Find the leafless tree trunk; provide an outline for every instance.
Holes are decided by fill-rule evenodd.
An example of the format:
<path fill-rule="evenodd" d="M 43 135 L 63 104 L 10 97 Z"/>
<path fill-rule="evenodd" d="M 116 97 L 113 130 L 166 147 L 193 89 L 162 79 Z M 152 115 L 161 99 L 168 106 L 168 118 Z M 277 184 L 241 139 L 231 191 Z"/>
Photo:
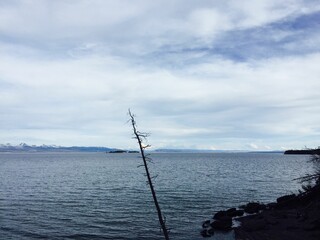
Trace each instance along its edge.
<path fill-rule="evenodd" d="M 164 236 L 166 240 L 169 240 L 169 236 L 168 231 L 166 227 L 165 222 L 162 215 L 160 207 L 158 203 L 158 202 L 152 181 L 152 179 L 150 175 L 148 167 L 147 162 L 148 157 L 146 157 L 144 150 L 149 147 L 151 146 L 149 145 L 144 146 L 142 143 L 142 139 L 146 138 L 147 134 L 139 132 L 137 129 L 135 120 L 134 116 L 129 109 L 129 114 L 134 134 L 134 138 L 137 139 L 139 145 L 140 151 L 148 182 L 152 195 L 155 206 L 157 211 L 158 217 Z"/>

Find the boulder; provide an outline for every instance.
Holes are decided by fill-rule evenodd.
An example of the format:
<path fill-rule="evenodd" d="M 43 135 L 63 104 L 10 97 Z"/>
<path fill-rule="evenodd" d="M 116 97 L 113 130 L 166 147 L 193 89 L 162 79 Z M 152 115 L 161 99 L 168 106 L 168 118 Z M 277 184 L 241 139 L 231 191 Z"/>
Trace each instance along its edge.
<path fill-rule="evenodd" d="M 273 202 L 270 203 L 266 205 L 267 209 L 275 209 L 277 207 L 277 203 Z"/>
<path fill-rule="evenodd" d="M 320 228 L 320 219 L 315 220 L 314 221 L 307 223 L 309 224 L 305 226 L 304 229 L 304 230 L 308 231 L 312 231 L 319 230 Z"/>
<path fill-rule="evenodd" d="M 218 220 L 216 220 L 210 224 L 213 229 L 218 230 L 226 231 L 231 230 L 232 224 L 232 218 L 228 216 L 224 216 L 222 217 Z"/>
<path fill-rule="evenodd" d="M 219 211 L 214 215 L 213 219 L 220 219 L 222 217 L 226 216 L 226 214 L 227 216 L 226 211 Z"/>
<path fill-rule="evenodd" d="M 233 217 L 243 216 L 244 214 L 244 210 L 237 210 L 233 213 Z"/>
<path fill-rule="evenodd" d="M 205 229 L 203 229 L 200 233 L 202 237 L 210 237 L 214 235 L 214 233 L 213 229 L 210 228 L 209 230 Z"/>
<path fill-rule="evenodd" d="M 218 220 L 221 218 L 226 216 L 231 217 L 236 217 L 241 216 L 245 213 L 244 212 L 243 210 L 238 210 L 235 208 L 231 208 L 225 211 L 219 211 L 214 215 L 213 219 Z"/>
<path fill-rule="evenodd" d="M 243 222 L 242 227 L 245 230 L 249 232 L 255 231 L 262 230 L 266 228 L 266 221 L 264 219 L 260 219 L 256 220 L 257 219 L 251 219 L 253 220 L 249 220 L 245 222 Z"/>
<path fill-rule="evenodd" d="M 230 208 L 232 209 L 228 209 L 226 212 L 226 215 L 230 217 L 234 217 L 241 216 L 245 213 L 244 212 L 243 210 L 238 210 L 235 208 Z"/>
<path fill-rule="evenodd" d="M 203 222 L 202 227 L 204 228 L 208 228 L 210 225 L 210 220 L 207 220 Z"/>
<path fill-rule="evenodd" d="M 237 210 L 235 209 L 237 208 L 231 208 L 227 210 L 226 209 L 226 214 L 229 215 L 230 215 Z"/>
<path fill-rule="evenodd" d="M 209 236 L 213 236 L 214 234 L 214 229 L 213 228 L 209 228 L 208 230 L 207 228 L 207 233 L 211 235 Z"/>
<path fill-rule="evenodd" d="M 258 202 L 251 202 L 249 203 L 245 206 L 244 211 L 245 212 L 250 214 L 257 213 L 261 210 L 265 210 L 266 209 L 266 205 L 262 204 Z"/>
<path fill-rule="evenodd" d="M 297 197 L 296 196 L 295 194 L 290 194 L 292 195 L 287 195 L 277 198 L 277 203 L 281 203 L 293 200 Z"/>

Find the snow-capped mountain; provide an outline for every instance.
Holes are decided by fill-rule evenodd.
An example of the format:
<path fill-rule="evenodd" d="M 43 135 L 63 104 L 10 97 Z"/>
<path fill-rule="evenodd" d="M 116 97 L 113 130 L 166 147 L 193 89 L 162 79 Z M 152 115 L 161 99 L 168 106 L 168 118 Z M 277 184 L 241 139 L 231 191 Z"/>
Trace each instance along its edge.
<path fill-rule="evenodd" d="M 0 144 L 0 152 L 41 152 L 48 151 L 52 152 L 56 151 L 61 152 L 108 152 L 113 151 L 118 149 L 103 147 L 80 147 L 78 146 L 66 147 L 54 145 L 47 145 L 43 144 L 38 146 L 36 145 L 29 145 L 25 143 L 21 143 L 17 145 L 13 145 L 9 143 L 5 143 L 7 144 Z"/>

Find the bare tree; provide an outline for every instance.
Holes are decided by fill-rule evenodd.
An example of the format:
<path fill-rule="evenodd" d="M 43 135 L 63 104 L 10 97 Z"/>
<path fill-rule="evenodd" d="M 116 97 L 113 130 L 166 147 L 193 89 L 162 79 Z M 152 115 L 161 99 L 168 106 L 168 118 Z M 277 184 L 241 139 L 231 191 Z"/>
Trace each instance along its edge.
<path fill-rule="evenodd" d="M 314 165 L 314 172 L 312 173 L 307 174 L 304 176 L 298 179 L 301 183 L 312 182 L 314 181 L 317 184 L 315 185 L 320 185 L 320 145 L 318 148 L 313 150 L 313 154 L 311 156 L 309 161 L 313 163 Z"/>
<path fill-rule="evenodd" d="M 159 222 L 165 238 L 167 240 L 169 240 L 169 232 L 166 227 L 165 221 L 161 212 L 161 211 L 156 195 L 152 181 L 152 178 L 149 172 L 148 163 L 147 165 L 147 160 L 151 159 L 145 155 L 145 149 L 151 146 L 149 145 L 143 145 L 143 140 L 144 138 L 145 140 L 148 135 L 149 134 L 138 132 L 136 124 L 135 117 L 131 112 L 129 108 L 128 114 L 129 112 L 130 120 L 132 125 L 134 136 L 134 138 L 138 140 L 137 141 L 139 145 L 141 155 L 143 162 L 143 166 L 144 166 L 148 182 L 152 195 L 155 206 L 157 211 Z"/>

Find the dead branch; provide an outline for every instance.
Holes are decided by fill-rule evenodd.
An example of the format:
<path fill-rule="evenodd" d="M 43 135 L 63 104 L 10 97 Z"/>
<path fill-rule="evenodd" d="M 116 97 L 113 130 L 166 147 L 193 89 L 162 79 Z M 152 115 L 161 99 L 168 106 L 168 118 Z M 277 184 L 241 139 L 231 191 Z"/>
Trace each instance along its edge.
<path fill-rule="evenodd" d="M 165 221 L 162 215 L 162 214 L 156 195 L 156 193 L 153 186 L 152 179 L 151 175 L 150 175 L 147 163 L 147 161 L 150 161 L 150 158 L 146 156 L 144 152 L 146 148 L 150 147 L 150 145 L 149 144 L 145 145 L 142 144 L 142 139 L 146 139 L 149 135 L 149 134 L 139 132 L 136 127 L 136 123 L 134 115 L 131 113 L 130 108 L 128 112 L 132 126 L 135 140 L 136 139 L 137 139 L 139 146 L 141 155 L 145 169 L 147 180 L 147 182 L 150 188 L 155 206 L 157 211 L 159 222 L 161 226 L 162 231 L 166 240 L 169 240 L 169 235 L 168 231 L 166 227 Z"/>

